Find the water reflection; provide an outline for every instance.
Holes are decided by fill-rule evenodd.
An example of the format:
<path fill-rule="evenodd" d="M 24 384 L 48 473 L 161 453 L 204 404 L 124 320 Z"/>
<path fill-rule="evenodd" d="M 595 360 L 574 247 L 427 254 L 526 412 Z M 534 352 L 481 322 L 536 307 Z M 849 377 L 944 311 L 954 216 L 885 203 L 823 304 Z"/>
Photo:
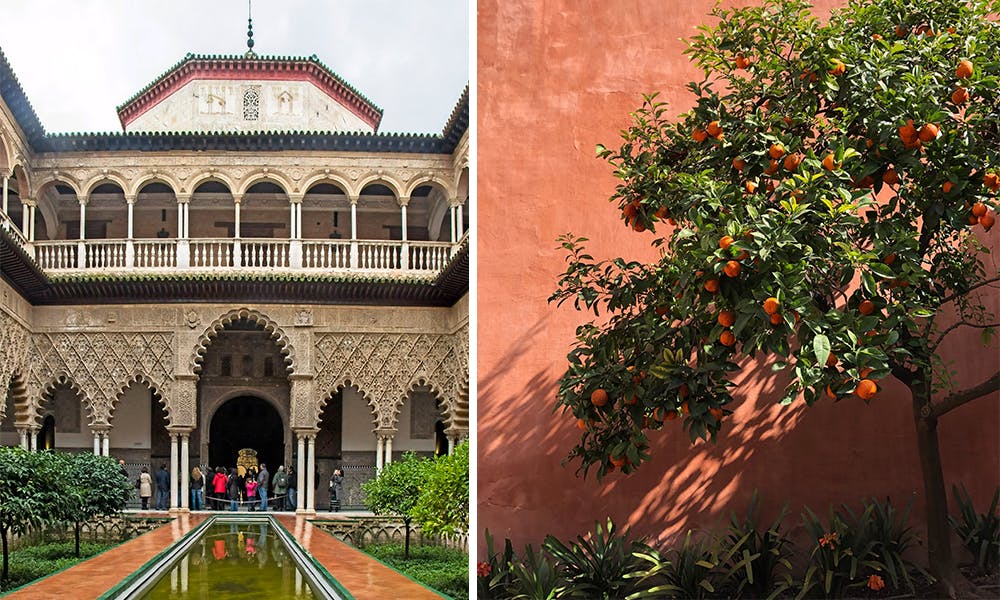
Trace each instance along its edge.
<path fill-rule="evenodd" d="M 261 598 L 315 598 L 315 595 L 281 541 L 267 523 L 239 524 L 212 524 L 190 549 L 143 598 L 152 599 L 207 598 L 214 600 Z"/>

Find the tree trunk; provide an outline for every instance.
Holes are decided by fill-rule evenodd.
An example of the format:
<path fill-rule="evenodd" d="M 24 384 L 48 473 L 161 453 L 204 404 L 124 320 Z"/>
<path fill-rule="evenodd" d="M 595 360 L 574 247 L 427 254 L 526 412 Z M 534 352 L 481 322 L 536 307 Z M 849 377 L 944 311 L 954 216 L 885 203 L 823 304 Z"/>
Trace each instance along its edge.
<path fill-rule="evenodd" d="M 81 524 L 78 520 L 75 524 L 74 532 L 75 534 L 75 557 L 80 559 L 80 538 Z"/>
<path fill-rule="evenodd" d="M 410 519 L 405 517 L 404 522 L 405 531 L 404 552 L 404 560 L 409 560 L 410 536 Z"/>
<path fill-rule="evenodd" d="M 922 381 L 916 381 L 910 386 L 916 428 L 918 449 L 925 491 L 928 558 L 930 573 L 936 578 L 939 592 L 949 598 L 976 597 L 975 588 L 958 570 L 951 549 L 951 533 L 948 521 L 947 497 L 937 433 L 937 418 L 924 415 L 924 408 L 930 409 L 931 391 L 929 378 L 925 374 Z"/>
<path fill-rule="evenodd" d="M 7 536 L 8 532 L 6 527 L 0 527 L 0 538 L 2 538 L 2 555 L 3 553 L 2 575 L 0 575 L 0 581 L 7 581 L 8 577 L 9 555 L 8 542 L 8 538 Z"/>

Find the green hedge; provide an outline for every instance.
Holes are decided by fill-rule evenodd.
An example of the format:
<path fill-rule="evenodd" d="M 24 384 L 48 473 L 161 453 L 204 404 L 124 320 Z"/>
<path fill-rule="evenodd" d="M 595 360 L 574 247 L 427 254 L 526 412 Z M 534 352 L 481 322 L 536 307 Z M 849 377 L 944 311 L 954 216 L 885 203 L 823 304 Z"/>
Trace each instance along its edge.
<path fill-rule="evenodd" d="M 403 560 L 403 544 L 378 544 L 365 547 L 363 551 L 417 581 L 456 600 L 468 600 L 468 556 L 465 552 L 441 547 L 429 546 L 421 546 L 411 547 L 409 560 Z"/>

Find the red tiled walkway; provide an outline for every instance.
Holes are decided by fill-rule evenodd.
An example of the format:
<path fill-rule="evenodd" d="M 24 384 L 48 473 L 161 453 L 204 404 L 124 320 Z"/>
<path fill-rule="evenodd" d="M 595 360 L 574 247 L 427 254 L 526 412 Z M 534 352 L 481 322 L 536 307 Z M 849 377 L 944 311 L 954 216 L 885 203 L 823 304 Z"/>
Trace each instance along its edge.
<path fill-rule="evenodd" d="M 207 513 L 179 516 L 167 524 L 75 566 L 8 595 L 5 600 L 36 600 L 40 598 L 64 598 L 78 600 L 97 598 L 181 537 L 206 518 Z M 332 535 L 315 527 L 302 516 L 276 515 L 281 523 L 299 542 L 305 550 L 311 554 L 358 600 L 382 600 L 386 598 L 404 598 L 408 600 L 441 599 L 442 597 L 339 540 Z"/>

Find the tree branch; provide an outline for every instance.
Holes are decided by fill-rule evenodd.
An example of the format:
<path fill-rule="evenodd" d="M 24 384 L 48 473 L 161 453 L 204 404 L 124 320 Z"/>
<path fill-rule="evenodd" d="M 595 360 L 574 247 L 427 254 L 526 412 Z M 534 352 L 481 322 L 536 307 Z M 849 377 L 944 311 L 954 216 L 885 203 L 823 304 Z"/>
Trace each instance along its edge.
<path fill-rule="evenodd" d="M 961 326 L 966 326 L 979 329 L 984 329 L 996 327 L 1000 327 L 1000 323 L 993 323 L 979 324 L 961 320 L 951 325 L 941 332 L 937 339 L 929 346 L 930 351 L 933 353 L 942 342 L 948 333 Z"/>
<path fill-rule="evenodd" d="M 1000 390 L 1000 371 L 997 371 L 993 376 L 984 382 L 974 387 L 951 394 L 939 402 L 935 403 L 931 406 L 930 414 L 927 418 L 935 419 L 964 404 L 993 392 Z"/>
<path fill-rule="evenodd" d="M 938 306 L 942 306 L 960 296 L 965 295 L 981 287 L 1000 281 L 1000 275 L 992 278 L 984 280 L 974 285 L 967 290 L 961 292 L 957 292 L 943 298 L 940 302 Z"/>

